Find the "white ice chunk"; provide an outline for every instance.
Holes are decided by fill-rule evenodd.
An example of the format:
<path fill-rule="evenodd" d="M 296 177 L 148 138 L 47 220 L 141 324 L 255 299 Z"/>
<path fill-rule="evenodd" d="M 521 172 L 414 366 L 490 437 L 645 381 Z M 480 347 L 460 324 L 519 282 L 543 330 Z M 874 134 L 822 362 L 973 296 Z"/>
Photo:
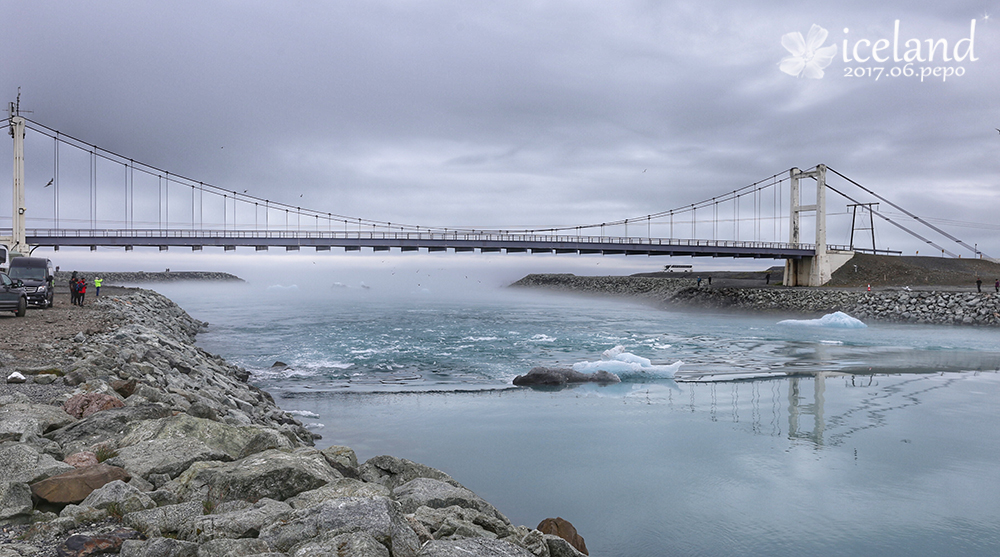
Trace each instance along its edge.
<path fill-rule="evenodd" d="M 286 287 L 280 284 L 275 284 L 267 287 L 267 290 L 272 291 L 279 291 L 298 290 L 298 286 L 294 284 Z"/>
<path fill-rule="evenodd" d="M 604 371 L 615 374 L 622 378 L 633 377 L 655 377 L 672 378 L 682 363 L 679 361 L 669 365 L 655 365 L 648 359 L 625 351 L 624 346 L 617 346 L 603 352 L 601 361 L 587 361 L 574 363 L 572 367 L 575 371 L 583 373 L 593 373 L 597 371 Z"/>
<path fill-rule="evenodd" d="M 789 319 L 778 322 L 779 325 L 808 326 L 815 327 L 846 328 L 865 328 L 868 326 L 861 321 L 842 312 L 838 311 L 833 313 L 825 315 L 819 319 L 803 320 L 799 320 Z"/>

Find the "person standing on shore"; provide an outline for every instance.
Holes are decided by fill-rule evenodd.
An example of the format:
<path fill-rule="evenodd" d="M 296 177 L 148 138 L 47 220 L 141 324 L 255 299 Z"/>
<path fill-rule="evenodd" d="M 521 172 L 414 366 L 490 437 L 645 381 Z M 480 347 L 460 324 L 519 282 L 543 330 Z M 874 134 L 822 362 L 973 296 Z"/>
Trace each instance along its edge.
<path fill-rule="evenodd" d="M 81 277 L 78 282 L 79 293 L 78 294 L 78 305 L 82 307 L 84 305 L 84 301 L 87 287 L 85 278 Z"/>
<path fill-rule="evenodd" d="M 95 298 L 99 298 L 101 285 L 102 285 L 103 279 L 99 277 L 98 277 L 94 279 L 95 293 Z"/>
<path fill-rule="evenodd" d="M 77 290 L 76 286 L 77 280 L 77 272 L 73 271 L 72 275 L 69 281 L 69 288 L 71 300 L 71 304 L 76 305 L 77 295 Z"/>
<path fill-rule="evenodd" d="M 997 279 L 995 283 L 995 288 L 997 293 L 1000 293 L 1000 279 Z"/>
<path fill-rule="evenodd" d="M 978 293 L 979 292 L 981 292 L 981 288 L 982 282 L 981 278 L 977 277 L 976 284 Z"/>

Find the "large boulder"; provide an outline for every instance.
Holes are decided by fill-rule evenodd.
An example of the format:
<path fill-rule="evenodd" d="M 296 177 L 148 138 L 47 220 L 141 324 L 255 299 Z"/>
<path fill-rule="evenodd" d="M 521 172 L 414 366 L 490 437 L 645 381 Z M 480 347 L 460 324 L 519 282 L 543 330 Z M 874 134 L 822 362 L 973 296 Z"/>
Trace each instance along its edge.
<path fill-rule="evenodd" d="M 613 373 L 601 370 L 595 372 L 591 374 L 583 373 L 567 368 L 556 368 L 534 367 L 526 374 L 515 377 L 513 384 L 519 386 L 563 386 L 570 383 L 583 383 L 587 382 L 608 383 L 621 383 L 620 378 Z"/>
<path fill-rule="evenodd" d="M 579 535 L 574 526 L 568 521 L 560 517 L 554 518 L 546 518 L 539 523 L 537 529 L 544 534 L 557 536 L 567 541 L 576 549 L 585 554 L 589 554 L 583 537 Z"/>
<path fill-rule="evenodd" d="M 22 441 L 23 436 L 29 434 L 40 436 L 51 431 L 69 425 L 77 420 L 58 407 L 46 404 L 14 403 L 0 406 L 0 441 Z"/>
<path fill-rule="evenodd" d="M 99 393 L 83 393 L 72 396 L 63 403 L 63 410 L 68 414 L 76 418 L 84 418 L 98 412 L 111 409 L 124 407 L 125 405 L 121 398 L 109 394 Z"/>
<path fill-rule="evenodd" d="M 103 553 L 118 553 L 121 549 L 123 543 L 128 540 L 134 540 L 140 537 L 139 532 L 126 528 L 120 528 L 114 531 L 103 534 L 90 535 L 84 534 L 75 534 L 67 538 L 56 549 L 57 557 L 86 557 Z"/>
<path fill-rule="evenodd" d="M 420 525 L 427 533 L 431 539 L 493 538 L 504 538 L 516 534 L 515 529 L 508 523 L 474 509 L 464 508 L 456 505 L 443 508 L 419 507 L 410 517 Z"/>
<path fill-rule="evenodd" d="M 68 426 L 47 433 L 45 437 L 50 439 L 60 444 L 68 455 L 82 450 L 86 450 L 95 445 L 119 439 L 132 422 L 166 417 L 171 414 L 170 408 L 157 404 L 149 404 L 133 407 L 129 406 L 107 410 L 93 414 Z"/>
<path fill-rule="evenodd" d="M 588 554 L 578 551 L 570 542 L 559 536 L 548 534 L 542 534 L 547 547 L 550 557 L 582 557 Z"/>
<path fill-rule="evenodd" d="M 76 468 L 81 468 L 98 464 L 99 464 L 96 453 L 89 451 L 82 451 L 68 456 L 62 461 Z M 108 464 L 115 465 L 114 463 L 110 463 Z"/>
<path fill-rule="evenodd" d="M 548 545 L 545 539 L 545 535 L 537 530 L 528 530 L 525 526 L 516 527 L 516 532 L 510 536 L 506 537 L 505 540 L 525 548 L 538 557 L 551 557 L 548 550 Z"/>
<path fill-rule="evenodd" d="M 468 538 L 455 540 L 436 540 L 426 543 L 417 554 L 417 557 L 536 557 L 533 553 L 522 547 L 506 541 L 482 538 Z"/>
<path fill-rule="evenodd" d="M 81 507 L 91 507 L 99 509 L 107 509 L 113 505 L 117 507 L 122 513 L 126 513 L 155 508 L 156 504 L 149 496 L 130 485 L 120 480 L 115 480 L 91 492 L 80 504 Z"/>
<path fill-rule="evenodd" d="M 298 544 L 322 535 L 331 536 L 347 533 L 366 532 L 388 549 L 393 557 L 413 557 L 419 546 L 419 540 L 403 515 L 398 503 L 387 498 L 377 497 L 373 498 L 346 498 L 326 501 L 314 507 L 295 511 L 286 521 L 273 524 L 260 532 L 260 538 L 266 541 L 278 551 L 287 552 Z"/>
<path fill-rule="evenodd" d="M 438 480 L 459 487 L 463 487 L 449 475 L 439 470 L 409 460 L 386 455 L 372 457 L 361 466 L 359 472 L 361 479 L 366 482 L 382 484 L 391 490 L 417 478 L 428 478 Z"/>
<path fill-rule="evenodd" d="M 165 474 L 171 478 L 178 476 L 195 462 L 202 461 L 228 461 L 233 460 L 228 453 L 213 448 L 194 438 L 161 438 L 141 442 L 120 448 L 116 456 L 106 461 L 109 464 L 122 467 L 135 476 L 146 478 L 151 474 Z"/>
<path fill-rule="evenodd" d="M 200 547 L 196 543 L 164 537 L 157 537 L 149 540 L 128 540 L 123 543 L 119 553 L 119 557 L 198 557 Z"/>
<path fill-rule="evenodd" d="M 30 488 L 27 483 L 17 482 L 2 481 L 0 484 L 0 523 L 6 524 L 11 523 L 22 523 L 30 520 L 33 508 Z"/>
<path fill-rule="evenodd" d="M 233 539 L 221 538 L 208 541 L 200 545 L 198 552 L 198 557 L 244 557 L 252 555 L 262 555 L 271 553 L 271 549 L 269 545 L 262 540 L 251 538 Z"/>
<path fill-rule="evenodd" d="M 287 518 L 294 511 L 287 503 L 266 498 L 258 501 L 251 506 L 217 514 L 213 513 L 195 518 L 183 526 L 179 532 L 181 538 L 200 543 L 215 539 L 226 538 L 230 539 L 249 538 L 256 538 L 264 527 Z"/>
<path fill-rule="evenodd" d="M 238 500 L 255 501 L 265 497 L 281 501 L 305 491 L 313 490 L 341 477 L 326 461 L 319 451 L 311 450 L 290 453 L 273 449 L 232 462 L 207 461 L 195 463 L 175 480 L 178 485 L 178 496 L 183 500 L 207 500 L 215 502 Z"/>
<path fill-rule="evenodd" d="M 132 477 L 123 469 L 102 463 L 94 466 L 72 470 L 31 484 L 32 491 L 35 496 L 51 503 L 62 504 L 81 502 L 94 491 L 115 480 L 128 481 Z"/>
<path fill-rule="evenodd" d="M 125 541 L 140 538 L 140 533 L 124 527 L 108 533 L 94 535 L 76 534 L 69 537 L 56 548 L 57 557 L 88 557 L 92 555 L 108 553 L 119 553 L 121 547 Z"/>
<path fill-rule="evenodd" d="M 197 440 L 214 450 L 223 452 L 230 456 L 227 460 L 237 459 L 272 448 L 285 449 L 292 448 L 292 443 L 283 435 L 275 430 L 257 426 L 235 426 L 186 414 L 144 421 L 132 425 L 129 431 L 119 443 L 122 447 L 159 439 L 175 439 L 180 438 Z M 245 450 L 251 445 L 259 450 Z"/>
<path fill-rule="evenodd" d="M 152 537 L 179 532 L 182 527 L 205 513 L 205 505 L 201 500 L 170 505 L 124 514 L 123 523 L 128 526 L 142 532 L 148 537 Z"/>
<path fill-rule="evenodd" d="M 58 460 L 62 460 L 66 455 L 59 444 L 51 440 L 44 437 L 36 436 L 33 432 L 29 432 L 22 435 L 20 443 L 30 446 L 41 453 L 47 454 Z"/>
<path fill-rule="evenodd" d="M 355 452 L 351 448 L 344 446 L 331 446 L 321 451 L 331 465 L 343 475 L 348 478 L 358 478 L 360 475 L 359 470 L 359 466 Z"/>
<path fill-rule="evenodd" d="M 333 535 L 328 533 L 294 546 L 287 554 L 291 557 L 390 557 L 389 550 L 375 539 L 369 532 L 351 532 Z"/>
<path fill-rule="evenodd" d="M 328 500 L 346 497 L 390 497 L 391 493 L 389 489 L 380 484 L 362 482 L 358 480 L 349 478 L 339 478 L 319 488 L 301 493 L 285 501 L 295 509 L 301 509 L 314 506 Z"/>
<path fill-rule="evenodd" d="M 493 517 L 509 525 L 509 520 L 492 505 L 471 491 L 463 487 L 458 487 L 441 481 L 428 478 L 417 478 L 393 490 L 393 498 L 401 504 L 404 513 L 414 513 L 418 507 L 442 508 L 456 506 L 475 510 Z"/>
<path fill-rule="evenodd" d="M 71 465 L 58 461 L 49 454 L 41 453 L 32 446 L 21 443 L 7 442 L 0 444 L 0 481 L 31 483 L 64 473 L 74 469 Z"/>

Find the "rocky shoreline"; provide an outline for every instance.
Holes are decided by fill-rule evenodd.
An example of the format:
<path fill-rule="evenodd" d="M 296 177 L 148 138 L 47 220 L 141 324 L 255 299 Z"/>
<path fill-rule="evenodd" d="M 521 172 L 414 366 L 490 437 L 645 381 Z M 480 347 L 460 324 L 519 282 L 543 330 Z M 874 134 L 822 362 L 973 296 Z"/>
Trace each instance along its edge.
<path fill-rule="evenodd" d="M 803 288 L 771 287 L 715 288 L 703 284 L 700 288 L 694 285 L 695 280 L 624 276 L 605 276 L 585 277 L 562 274 L 531 274 L 514 283 L 512 287 L 546 289 L 570 293 L 633 298 L 661 305 L 727 311 L 763 312 L 815 316 L 840 311 L 862 320 L 884 322 L 984 326 L 1000 326 L 1000 293 L 957 290 L 953 288 L 910 290 L 904 288 L 878 289 L 870 292 L 865 289 Z"/>
<path fill-rule="evenodd" d="M 111 289 L 81 311 L 98 312 L 111 325 L 53 338 L 24 362 L 15 355 L 0 353 L 6 381 L 0 395 L 0 557 L 78 557 L 115 552 L 127 557 L 346 556 L 576 556 L 586 549 L 582 539 L 562 519 L 548 520 L 542 530 L 513 525 L 500 511 L 442 471 L 392 456 L 376 456 L 361 464 L 349 447 L 313 448 L 314 435 L 276 405 L 270 395 L 248 383 L 249 373 L 195 346 L 195 335 L 206 326 L 160 294 L 142 289 Z"/>

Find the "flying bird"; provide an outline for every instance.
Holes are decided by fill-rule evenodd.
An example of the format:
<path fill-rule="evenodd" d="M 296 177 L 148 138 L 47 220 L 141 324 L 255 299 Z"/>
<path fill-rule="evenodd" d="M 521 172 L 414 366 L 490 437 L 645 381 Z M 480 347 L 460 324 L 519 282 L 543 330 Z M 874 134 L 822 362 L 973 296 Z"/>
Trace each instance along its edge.
<path fill-rule="evenodd" d="M 999 134 L 1000 132 L 1000 128 L 995 128 L 998 132 Z"/>
<path fill-rule="evenodd" d="M 53 178 L 49 180 L 49 182 L 43 187 L 48 187 L 52 185 L 54 181 L 54 178 Z"/>

